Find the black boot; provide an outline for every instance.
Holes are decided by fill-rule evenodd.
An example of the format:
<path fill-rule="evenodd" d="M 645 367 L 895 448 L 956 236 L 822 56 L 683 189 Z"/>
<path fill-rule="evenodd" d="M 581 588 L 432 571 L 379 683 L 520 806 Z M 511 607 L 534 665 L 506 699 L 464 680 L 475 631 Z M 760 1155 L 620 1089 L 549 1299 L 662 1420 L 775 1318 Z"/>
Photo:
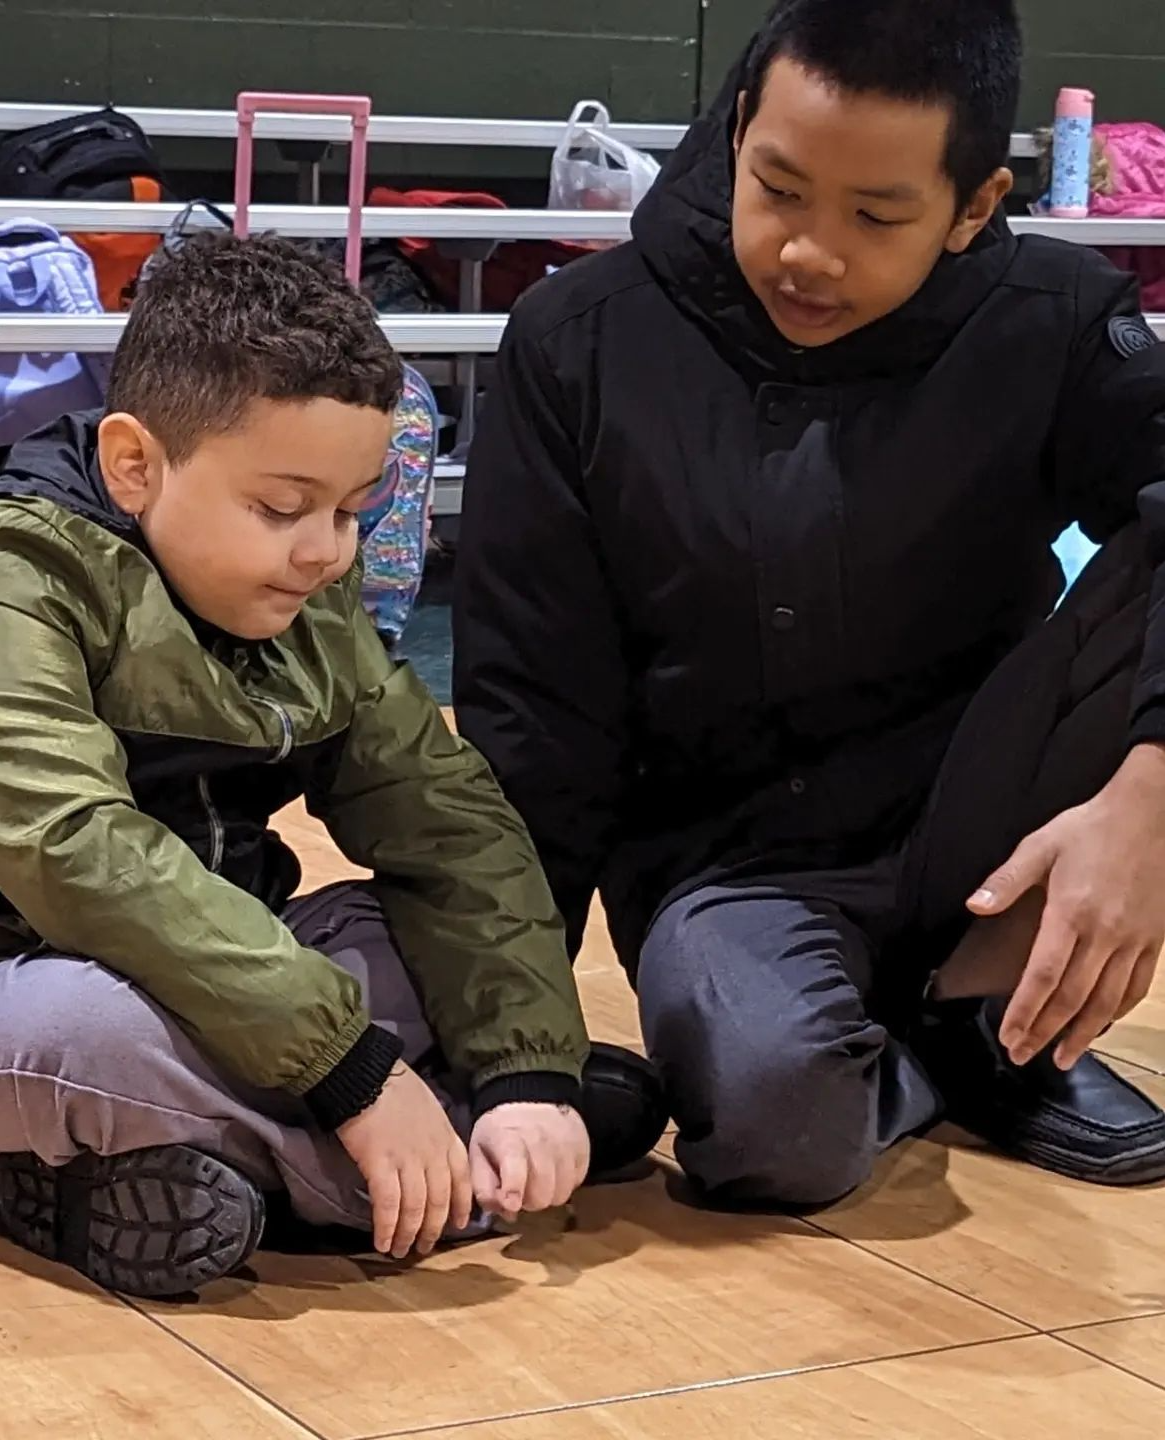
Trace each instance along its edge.
<path fill-rule="evenodd" d="M 68 1264 L 102 1287 L 135 1296 L 160 1298 L 188 1293 L 241 1267 L 257 1246 L 264 1225 L 264 1200 L 250 1180 L 220 1161 L 181 1145 L 140 1150 L 106 1158 L 86 1153 L 62 1168 L 50 1167 L 31 1154 L 0 1154 L 0 1230 L 17 1244 L 48 1259 Z"/>
<path fill-rule="evenodd" d="M 646 1059 L 622 1047 L 594 1043 L 583 1076 L 582 1115 L 590 1136 L 592 1149 L 591 1179 L 612 1175 L 646 1157 L 659 1142 L 669 1119 L 663 1088 L 654 1067 Z"/>
<path fill-rule="evenodd" d="M 1022 1069 L 1014 1065 L 997 1037 L 1008 1004 L 1004 1000 L 931 1002 L 909 1043 L 945 1101 L 947 1118 L 1009 1155 L 1070 1178 L 1113 1186 L 1153 1184 L 1165 1180 L 1165 1111 L 1091 1053 L 1067 1074 L 1055 1066 L 1051 1047 Z"/>

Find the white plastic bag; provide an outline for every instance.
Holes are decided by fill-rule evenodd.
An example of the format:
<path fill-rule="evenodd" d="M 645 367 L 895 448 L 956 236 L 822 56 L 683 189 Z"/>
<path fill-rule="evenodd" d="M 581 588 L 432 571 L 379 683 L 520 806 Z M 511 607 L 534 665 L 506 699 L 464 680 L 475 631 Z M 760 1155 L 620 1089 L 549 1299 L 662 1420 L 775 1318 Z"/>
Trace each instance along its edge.
<path fill-rule="evenodd" d="M 551 175 L 549 205 L 550 209 L 633 211 L 648 192 L 661 169 L 655 159 L 610 135 L 610 113 L 600 101 L 582 101 L 575 107 L 562 140 L 554 153 Z"/>

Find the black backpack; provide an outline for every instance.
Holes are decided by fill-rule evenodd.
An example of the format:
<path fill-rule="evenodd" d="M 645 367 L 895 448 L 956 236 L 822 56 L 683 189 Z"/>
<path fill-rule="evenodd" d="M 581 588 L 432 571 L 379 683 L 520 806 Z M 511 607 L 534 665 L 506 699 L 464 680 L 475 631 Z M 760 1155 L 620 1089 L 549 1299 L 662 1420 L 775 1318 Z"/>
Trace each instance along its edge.
<path fill-rule="evenodd" d="M 9 198 L 133 200 L 133 177 L 155 180 L 168 198 L 161 164 L 146 134 L 134 120 L 110 107 L 13 133 L 0 142 L 0 196 Z"/>

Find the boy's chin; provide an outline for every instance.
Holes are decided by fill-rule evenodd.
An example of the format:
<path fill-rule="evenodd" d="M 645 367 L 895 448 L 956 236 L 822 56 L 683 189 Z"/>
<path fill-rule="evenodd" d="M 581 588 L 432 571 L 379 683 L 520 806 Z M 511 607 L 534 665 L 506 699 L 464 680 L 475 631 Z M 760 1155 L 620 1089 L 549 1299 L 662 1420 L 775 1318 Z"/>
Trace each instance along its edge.
<path fill-rule="evenodd" d="M 298 616 L 298 611 L 295 615 L 278 617 L 269 617 L 246 622 L 230 631 L 241 640 L 254 643 L 278 638 L 290 629 Z"/>
<path fill-rule="evenodd" d="M 835 323 L 823 328 L 805 327 L 792 322 L 775 307 L 769 307 L 770 318 L 778 332 L 788 344 L 798 349 L 824 349 L 865 328 L 874 321 L 858 320 L 851 312 L 840 316 Z"/>
<path fill-rule="evenodd" d="M 201 611 L 201 618 L 221 632 L 242 642 L 255 643 L 278 638 L 291 628 L 298 616 L 300 607 L 292 611 L 265 607 L 244 613 L 225 613 L 209 614 Z"/>

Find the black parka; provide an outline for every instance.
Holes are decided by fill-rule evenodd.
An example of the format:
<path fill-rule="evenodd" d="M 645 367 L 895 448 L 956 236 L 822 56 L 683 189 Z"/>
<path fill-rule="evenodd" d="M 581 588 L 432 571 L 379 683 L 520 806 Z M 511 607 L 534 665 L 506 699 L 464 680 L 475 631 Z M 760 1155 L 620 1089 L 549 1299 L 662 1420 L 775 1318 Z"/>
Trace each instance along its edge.
<path fill-rule="evenodd" d="M 963 257 L 945 256 L 920 292 L 900 311 L 823 349 L 796 350 L 776 330 L 740 274 L 730 244 L 736 76 L 732 76 L 717 104 L 690 132 L 635 217 L 633 243 L 573 266 L 531 291 L 513 315 L 467 477 L 455 611 L 456 701 L 459 729 L 484 753 L 531 830 L 577 948 L 592 891 L 601 888 L 620 955 L 632 968 L 649 918 L 668 894 L 767 860 L 779 871 L 861 861 L 899 843 L 916 816 L 964 706 L 998 660 L 1050 612 L 1063 581 L 1051 545 L 1072 520 L 1101 541 L 1141 514 L 1154 559 L 1165 559 L 1165 352 L 1140 317 L 1136 285 L 1091 250 L 1043 238 L 1015 239 L 1001 215 Z M 1165 740 L 1165 571 L 1159 572 L 1129 738 Z"/>

